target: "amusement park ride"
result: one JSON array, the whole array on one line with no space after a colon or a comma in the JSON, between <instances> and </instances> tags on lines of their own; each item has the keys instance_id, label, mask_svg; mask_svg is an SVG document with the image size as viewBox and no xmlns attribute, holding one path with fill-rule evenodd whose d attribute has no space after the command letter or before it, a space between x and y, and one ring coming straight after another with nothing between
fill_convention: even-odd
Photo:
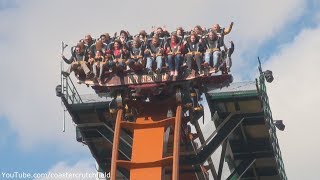
<instances>
[{"instance_id":1,"label":"amusement park ride","mask_svg":"<svg viewBox=\"0 0 320 180\"><path fill-rule=\"evenodd\" d=\"M266 90L265 81L272 81L273 77L271 71L263 71L259 62L260 77L254 81L233 83L233 78L231 74L225 73L220 75L210 72L200 75L194 72L182 74L177 79L171 79L167 73L157 74L127 74L120 76L116 75L112 76L105 82L101 83L90 80L82 80L78 82L92 87L96 93L89 98L79 94L69 76L61 76L61 84L56 87L57 96L61 99L76 125L77 141L87 145L99 166L98 171L110 173L112 179L151 180L170 179L177 180L238 179L283 180L287 179L276 134L276 129L269 105ZM201 103L204 96L206 99L211 113L206 111ZM205 113L214 126L203 126ZM219 159L213 157L213 153L221 155ZM225 161L229 168L223 167ZM228 172L223 172L228 168Z\"/></svg>"}]
</instances>

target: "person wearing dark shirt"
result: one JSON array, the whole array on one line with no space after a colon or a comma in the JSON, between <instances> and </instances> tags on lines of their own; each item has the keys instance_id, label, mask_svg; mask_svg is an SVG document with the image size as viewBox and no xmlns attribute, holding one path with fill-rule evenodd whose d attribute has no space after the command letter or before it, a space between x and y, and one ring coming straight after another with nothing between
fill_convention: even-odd
<instances>
[{"instance_id":1,"label":"person wearing dark shirt","mask_svg":"<svg viewBox=\"0 0 320 180\"><path fill-rule=\"evenodd\" d=\"M109 52L111 56L112 61L109 61L109 66L114 70L121 71L125 69L125 61L123 55L124 55L123 50L123 45L120 40L115 40L113 46Z\"/></svg>"},{"instance_id":2,"label":"person wearing dark shirt","mask_svg":"<svg viewBox=\"0 0 320 180\"><path fill-rule=\"evenodd\" d=\"M231 22L228 28L221 28L219 24L214 24L211 30L210 28L209 31L214 31L212 32L216 33L219 38L220 44L224 44L224 36L230 33L232 29L233 25L233 22Z\"/></svg>"},{"instance_id":3,"label":"person wearing dark shirt","mask_svg":"<svg viewBox=\"0 0 320 180\"><path fill-rule=\"evenodd\" d=\"M130 49L130 57L128 61L128 65L132 70L136 70L138 71L142 69L143 65L144 48L140 41L139 37L135 37L133 41L132 46Z\"/></svg>"},{"instance_id":4,"label":"person wearing dark shirt","mask_svg":"<svg viewBox=\"0 0 320 180\"><path fill-rule=\"evenodd\" d=\"M176 30L176 34L180 42L182 43L184 39L185 32L183 28L182 27L178 27Z\"/></svg>"},{"instance_id":5,"label":"person wearing dark shirt","mask_svg":"<svg viewBox=\"0 0 320 180\"><path fill-rule=\"evenodd\" d=\"M213 63L213 67L215 72L219 71L218 70L219 64L219 59L221 58L221 54L220 47L222 46L220 43L218 36L214 32L210 31L207 37L203 39L203 43L206 49L205 56L205 63L204 61L205 66L209 66L210 64L210 60L212 56Z\"/></svg>"},{"instance_id":6,"label":"person wearing dark shirt","mask_svg":"<svg viewBox=\"0 0 320 180\"><path fill-rule=\"evenodd\" d=\"M70 75L70 73L74 70L77 75L79 73L78 70L80 66L84 71L87 77L89 77L91 74L91 72L87 65L87 63L85 60L85 53L81 48L80 46L76 46L74 51L72 52L72 56L68 59L63 55L62 54L62 59L68 64L70 64L66 71L62 71L62 73L65 77Z\"/></svg>"},{"instance_id":7,"label":"person wearing dark shirt","mask_svg":"<svg viewBox=\"0 0 320 180\"><path fill-rule=\"evenodd\" d=\"M161 46L159 42L159 38L156 36L154 37L153 37L151 42L148 46L144 53L146 53L145 54L147 58L146 69L148 73L151 73L152 71L152 65L155 61L157 65L156 73L160 73L162 68L162 62L163 52L164 52L162 47Z\"/></svg>"},{"instance_id":8,"label":"person wearing dark shirt","mask_svg":"<svg viewBox=\"0 0 320 180\"><path fill-rule=\"evenodd\" d=\"M234 50L234 45L233 41L230 41L230 46L228 49L227 46L224 46L225 52L222 56L224 57L222 58L223 60L222 64L219 66L225 66L226 68L226 72L230 72L231 67L232 65L232 61L231 56Z\"/></svg>"},{"instance_id":9,"label":"person wearing dark shirt","mask_svg":"<svg viewBox=\"0 0 320 180\"><path fill-rule=\"evenodd\" d=\"M138 35L138 37L142 46L145 47L146 47L146 46L152 38L150 34L146 34L148 33L144 30L141 30Z\"/></svg>"},{"instance_id":10,"label":"person wearing dark shirt","mask_svg":"<svg viewBox=\"0 0 320 180\"><path fill-rule=\"evenodd\" d=\"M85 35L85 38L82 40L80 41L83 41L85 48L85 53L88 53L91 49L91 48L95 43L95 39L92 38L90 34Z\"/></svg>"},{"instance_id":11,"label":"person wearing dark shirt","mask_svg":"<svg viewBox=\"0 0 320 180\"><path fill-rule=\"evenodd\" d=\"M228 28L221 28L219 24L215 24L213 25L211 30L217 34L219 36L223 36L229 34L231 31L233 26L233 22L231 22Z\"/></svg>"},{"instance_id":12,"label":"person wearing dark shirt","mask_svg":"<svg viewBox=\"0 0 320 180\"><path fill-rule=\"evenodd\" d=\"M202 54L204 50L204 48L202 44L200 43L195 34L191 34L193 35L190 35L190 40L189 42L185 41L184 43L185 47L184 48L186 52L186 55L185 55L187 62L188 71L191 71L192 67L192 63L194 59L197 65L198 70L201 74L202 70L202 66L201 68L202 60Z\"/></svg>"},{"instance_id":13,"label":"person wearing dark shirt","mask_svg":"<svg viewBox=\"0 0 320 180\"><path fill-rule=\"evenodd\" d=\"M164 26L164 28L160 27L159 27L155 30L154 30L150 33L150 37L152 37L156 35L158 37L162 39L162 38L169 37L170 35L170 34L165 28Z\"/></svg>"},{"instance_id":14,"label":"person wearing dark shirt","mask_svg":"<svg viewBox=\"0 0 320 180\"><path fill-rule=\"evenodd\" d=\"M121 43L124 47L125 45L129 46L129 44L127 43L131 42L132 38L132 37L129 33L128 31L121 30L120 32L120 36L116 39L120 40Z\"/></svg>"},{"instance_id":15,"label":"person wearing dark shirt","mask_svg":"<svg viewBox=\"0 0 320 180\"><path fill-rule=\"evenodd\" d=\"M101 50L97 50L95 54L93 66L94 80L98 80L100 81L102 80L102 76L106 69L106 61ZM100 70L99 75L98 73L98 69Z\"/></svg>"},{"instance_id":16,"label":"person wearing dark shirt","mask_svg":"<svg viewBox=\"0 0 320 180\"><path fill-rule=\"evenodd\" d=\"M111 41L110 37L108 33L100 35L100 38L96 41L94 45L91 45L90 50L91 52L95 53L96 51L100 51L105 52L110 49Z\"/></svg>"}]
</instances>

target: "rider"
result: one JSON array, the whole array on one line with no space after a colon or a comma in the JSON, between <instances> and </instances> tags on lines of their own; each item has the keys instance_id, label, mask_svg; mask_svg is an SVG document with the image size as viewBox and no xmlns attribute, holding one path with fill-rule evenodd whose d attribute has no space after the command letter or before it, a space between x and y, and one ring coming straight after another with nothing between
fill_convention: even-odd
<instances>
[{"instance_id":1,"label":"rider","mask_svg":"<svg viewBox=\"0 0 320 180\"><path fill-rule=\"evenodd\" d=\"M150 34L151 37L155 36L155 35L162 39L162 38L169 37L170 35L170 33L166 30L165 25L162 29L162 27L158 27L157 29L152 31Z\"/></svg>"},{"instance_id":2,"label":"rider","mask_svg":"<svg viewBox=\"0 0 320 180\"><path fill-rule=\"evenodd\" d=\"M183 28L182 27L178 27L176 30L176 34L179 39L180 42L182 42L184 38L185 32Z\"/></svg>"},{"instance_id":3,"label":"rider","mask_svg":"<svg viewBox=\"0 0 320 180\"><path fill-rule=\"evenodd\" d=\"M202 73L202 69L201 65L202 61L202 54L204 50L204 48L202 44L199 41L196 34L191 34L190 37L190 41L184 41L184 48L186 52L186 55L185 55L187 62L188 71L190 72L192 68L193 61L194 59L197 65L198 71L198 72Z\"/></svg>"},{"instance_id":4,"label":"rider","mask_svg":"<svg viewBox=\"0 0 320 180\"><path fill-rule=\"evenodd\" d=\"M144 54L144 46L142 45L140 40L139 37L135 37L133 41L132 46L130 49L130 57L128 61L127 60L128 64L127 65L132 69L137 71L142 70L143 64L144 64L143 60Z\"/></svg>"},{"instance_id":5,"label":"rider","mask_svg":"<svg viewBox=\"0 0 320 180\"><path fill-rule=\"evenodd\" d=\"M203 28L199 25L198 25L194 27L193 30L196 35L200 38L202 38L202 37L205 33L203 32L205 32Z\"/></svg>"},{"instance_id":6,"label":"rider","mask_svg":"<svg viewBox=\"0 0 320 180\"><path fill-rule=\"evenodd\" d=\"M152 39L151 43L148 45L144 52L147 58L146 69L146 70L148 73L152 73L152 64L153 64L155 60L157 65L156 72L156 73L160 73L162 68L162 60L163 52L164 52L163 48L159 42L159 38L158 36L154 36Z\"/></svg>"},{"instance_id":7,"label":"rider","mask_svg":"<svg viewBox=\"0 0 320 180\"><path fill-rule=\"evenodd\" d=\"M141 30L138 35L139 40L141 44L141 45L145 46L148 40L148 35L145 30Z\"/></svg>"},{"instance_id":8,"label":"rider","mask_svg":"<svg viewBox=\"0 0 320 180\"><path fill-rule=\"evenodd\" d=\"M220 47L223 46L219 43L219 39L216 33L212 31L210 31L207 37L203 39L203 43L206 49L205 56L205 60L204 65L206 66L210 66L210 59L212 56L213 62L214 73L218 71L219 63L219 59L221 58L221 54Z\"/></svg>"},{"instance_id":9,"label":"rider","mask_svg":"<svg viewBox=\"0 0 320 180\"><path fill-rule=\"evenodd\" d=\"M110 46L113 41L110 37L111 36L107 33L100 35L100 39L103 44L103 48L102 51L104 52L109 49L110 49Z\"/></svg>"},{"instance_id":10,"label":"rider","mask_svg":"<svg viewBox=\"0 0 320 180\"><path fill-rule=\"evenodd\" d=\"M98 80L101 82L102 78L102 76L104 73L107 67L106 60L103 55L103 52L101 50L97 50L95 54L93 66L94 78L95 81ZM98 74L98 69L100 70L99 75Z\"/></svg>"},{"instance_id":11,"label":"rider","mask_svg":"<svg viewBox=\"0 0 320 180\"><path fill-rule=\"evenodd\" d=\"M219 36L224 35L222 36L229 34L231 31L234 23L232 22L231 22L228 28L226 28L222 29L219 24L214 24L211 30L217 34Z\"/></svg>"},{"instance_id":12,"label":"rider","mask_svg":"<svg viewBox=\"0 0 320 180\"><path fill-rule=\"evenodd\" d=\"M92 38L90 34L87 34L83 40L80 40L84 42L85 49L85 53L89 52L91 50L91 46L94 45L95 41L96 40Z\"/></svg>"},{"instance_id":13,"label":"rider","mask_svg":"<svg viewBox=\"0 0 320 180\"><path fill-rule=\"evenodd\" d=\"M223 46L224 42L224 36L230 33L232 29L233 25L233 22L231 22L228 28L221 28L219 24L214 24L212 28L213 29L208 29L216 33L219 38L220 44L222 44Z\"/></svg>"},{"instance_id":14,"label":"rider","mask_svg":"<svg viewBox=\"0 0 320 180\"><path fill-rule=\"evenodd\" d=\"M223 53L222 54L223 59L222 57L222 59L223 61L221 65L220 66L224 67L225 65L226 69L225 68L226 72L226 73L230 72L230 69L232 65L232 61L231 56L234 50L234 45L233 41L230 41L230 48L227 48L226 44L225 46L224 44L224 49L227 50Z\"/></svg>"},{"instance_id":15,"label":"rider","mask_svg":"<svg viewBox=\"0 0 320 180\"><path fill-rule=\"evenodd\" d=\"M121 40L117 39L116 41L115 39L113 46L108 52L108 53L111 57L112 61L109 61L109 67L113 68L112 69L112 70L116 70L121 71L125 69L125 64L123 56L123 43L122 45Z\"/></svg>"},{"instance_id":16,"label":"rider","mask_svg":"<svg viewBox=\"0 0 320 180\"><path fill-rule=\"evenodd\" d=\"M129 40L133 39L132 38L128 31L121 30L120 33L120 35L118 39L119 39L122 45L128 45L127 42L128 44Z\"/></svg>"},{"instance_id":17,"label":"rider","mask_svg":"<svg viewBox=\"0 0 320 180\"><path fill-rule=\"evenodd\" d=\"M178 38L177 34L172 34L171 37L170 42L166 44L166 48L165 46L166 51L168 64L170 72L170 76L178 76L180 66L182 61L182 57L181 52L183 51L183 47Z\"/></svg>"},{"instance_id":18,"label":"rider","mask_svg":"<svg viewBox=\"0 0 320 180\"><path fill-rule=\"evenodd\" d=\"M70 65L66 71L62 71L62 73L65 77L69 76L72 71L76 71L74 72L79 75L79 73L78 69L81 67L84 71L88 79L91 75L91 72L87 65L87 63L85 60L85 53L83 49L81 48L79 44L74 48L76 49L72 52L72 56L68 59L62 54L62 58L67 64L71 64Z\"/></svg>"}]
</instances>

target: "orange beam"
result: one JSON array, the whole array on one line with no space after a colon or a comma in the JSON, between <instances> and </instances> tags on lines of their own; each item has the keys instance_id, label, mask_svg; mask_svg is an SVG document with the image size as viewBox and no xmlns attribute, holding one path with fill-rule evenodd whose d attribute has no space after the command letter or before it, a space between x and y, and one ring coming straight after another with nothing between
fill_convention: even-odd
<instances>
[{"instance_id":1,"label":"orange beam","mask_svg":"<svg viewBox=\"0 0 320 180\"><path fill-rule=\"evenodd\" d=\"M181 122L182 111L182 107L180 106L178 106L176 111L175 124L174 132L173 153L173 157L172 174L172 180L178 180L179 178L179 158L180 140Z\"/></svg>"},{"instance_id":2,"label":"orange beam","mask_svg":"<svg viewBox=\"0 0 320 180\"><path fill-rule=\"evenodd\" d=\"M171 156L163 158L160 160L148 162L141 162L139 163L130 161L120 160L117 161L117 165L120 167L127 168L125 169L130 169L145 168L154 167L163 166L161 167L172 165L172 163L173 157Z\"/></svg>"},{"instance_id":3,"label":"orange beam","mask_svg":"<svg viewBox=\"0 0 320 180\"><path fill-rule=\"evenodd\" d=\"M163 167L172 165L172 180L179 180L179 162L180 140L180 136L182 116L182 107L178 105L175 118L169 118L161 120L163 115L151 107L152 116L147 116L145 115L138 117L134 123L128 122L122 122L123 111L122 109L118 110L115 127L113 142L110 178L112 180L116 180L116 176L117 166L120 166L130 170L130 179L152 179L156 180L157 179L161 180L163 178ZM120 132L120 127L124 127L133 131L132 157L131 161L118 160L118 155ZM163 157L164 128L169 125L174 123L173 152L173 157Z\"/></svg>"},{"instance_id":4,"label":"orange beam","mask_svg":"<svg viewBox=\"0 0 320 180\"><path fill-rule=\"evenodd\" d=\"M130 179L135 180L149 179L158 180L162 180L162 165L158 163L153 162L161 162L163 159L163 149L164 131L164 127L159 127L148 127L140 129L133 129L133 138L132 153L132 157L131 162L135 163L131 165L132 169L130 169ZM159 119L159 117L157 114L153 114L153 118L150 117L144 118L146 117L140 117L136 119L136 123L139 124L149 123L154 125L155 120L152 118ZM142 167L137 165L138 164L142 165ZM150 167L151 163L153 165Z\"/></svg>"},{"instance_id":5,"label":"orange beam","mask_svg":"<svg viewBox=\"0 0 320 180\"><path fill-rule=\"evenodd\" d=\"M111 165L110 178L112 180L116 180L117 163L118 155L119 144L120 128L121 120L122 122L123 110L121 109L119 109L117 113L116 121L115 125L114 134L113 142L112 155Z\"/></svg>"},{"instance_id":6,"label":"orange beam","mask_svg":"<svg viewBox=\"0 0 320 180\"><path fill-rule=\"evenodd\" d=\"M124 121L121 123L121 127L129 130L132 131L135 129L144 129L151 128L162 127L166 127L170 125L173 125L174 123L175 118L168 118L166 119L152 122L148 121L142 122L144 121L137 123L139 122L128 122Z\"/></svg>"}]
</instances>

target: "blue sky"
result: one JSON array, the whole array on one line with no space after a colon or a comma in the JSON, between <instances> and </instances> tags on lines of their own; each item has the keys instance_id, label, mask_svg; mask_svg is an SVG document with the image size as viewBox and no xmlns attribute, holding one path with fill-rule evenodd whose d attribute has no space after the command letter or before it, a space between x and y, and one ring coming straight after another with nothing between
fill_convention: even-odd
<instances>
[{"instance_id":1,"label":"blue sky","mask_svg":"<svg viewBox=\"0 0 320 180\"><path fill-rule=\"evenodd\" d=\"M224 26L228 26L231 21L235 22L234 29L225 39L235 41L236 48L233 58L233 66L232 71L236 80L253 80L257 72L257 56L260 56L265 68L272 69L276 78L274 83L268 85L271 107L275 118L284 118L287 126L287 130L278 134L287 173L289 179L314 179L317 175L311 164L305 175L300 173L306 160L319 159L308 155L304 158L296 158L303 155L305 150L296 144L296 139L308 138L318 143L320 135L315 131L300 129L300 119L310 120L316 128L320 124L313 119L319 119L315 102L320 99L315 90L320 88L313 77L319 77L319 72L316 68L319 63L320 56L315 47L320 47L320 2L316 0L291 0L260 2L249 0L238 2L227 0L223 2L199 0L200 4L208 4L201 13L190 4L185 4L183 8L177 10L173 8L180 5L183 1L172 2L168 0L162 2L168 5L168 13L164 13L159 9L152 10L144 6L150 2L145 0L128 1L122 6L116 1L103 2L99 0L92 1L96 6L84 17L79 17L79 11L88 12L85 0L56 1L26 0L0 0L0 52L3 60L0 61L0 79L3 85L0 95L0 171L7 171L45 172L58 170L62 168L74 171L86 169L90 171L94 170L94 161L87 147L76 142L74 128L71 119L67 117L67 129L66 133L61 132L62 110L60 100L54 95L54 88L59 82L60 58L60 43L65 40L70 46L89 33L96 37L105 32L113 33L122 29L126 29L134 33L141 29L149 30L152 25L159 25L167 24L169 31L177 26L190 27L198 24L208 27L217 22ZM312 151L319 151L320 146L301 141L301 146L312 147ZM214 6L223 7L229 7L216 9L218 16L211 17L209 9ZM123 13L117 14L117 8L111 9L106 15L105 10L107 6L123 8ZM145 12L136 12L133 17L132 7L138 4ZM79 87L83 93L93 92L85 87ZM302 117L292 113L298 111L304 114L309 114ZM117 15L118 22L113 20L111 15ZM306 72L301 69L307 65Z\"/></svg>"},{"instance_id":2,"label":"blue sky","mask_svg":"<svg viewBox=\"0 0 320 180\"><path fill-rule=\"evenodd\" d=\"M38 147L31 150L23 150L19 144L19 141L23 141L23 138L19 139L13 129L11 129L6 118L0 118L0 134L2 138L0 140L0 151L6 153L1 153L0 156L1 161L0 164L0 172L26 172L33 173L46 172L54 165L62 161L63 161L70 165L74 164L80 159L87 159L93 162L90 152L74 153L64 153L59 150L57 146L48 142ZM35 128L36 131L36 125Z\"/></svg>"},{"instance_id":3,"label":"blue sky","mask_svg":"<svg viewBox=\"0 0 320 180\"><path fill-rule=\"evenodd\" d=\"M274 34L268 39L265 40L259 47L255 53L250 53L242 54L243 58L250 60L251 64L247 64L247 66L253 68L257 66L257 57L259 56L262 63L264 63L273 55L280 52L281 47L294 41L295 37L302 31L307 28L314 28L319 25L318 17L317 17L320 7L320 1L314 0L305 1L306 8L303 11L300 16L289 21L287 21L285 26L278 32ZM241 72L242 80L248 80L252 79L252 72L245 73ZM277 23L272 25L277 26Z\"/></svg>"},{"instance_id":4,"label":"blue sky","mask_svg":"<svg viewBox=\"0 0 320 180\"><path fill-rule=\"evenodd\" d=\"M315 16L318 12L320 8L320 2L315 0L309 0L311 1L307 1L307 7L306 9L301 16L295 19L290 22L288 22L288 24L282 31L277 33L276 35L264 42L257 52L257 54L265 59L267 59L275 52L277 52L277 49L284 44L291 43L294 39L303 29L308 28L313 28L317 26L318 24L315 19Z\"/></svg>"},{"instance_id":5,"label":"blue sky","mask_svg":"<svg viewBox=\"0 0 320 180\"><path fill-rule=\"evenodd\" d=\"M5 10L15 8L19 7L18 6L17 2L16 0L6 1L8 0L3 0L1 1L0 2L0 10Z\"/></svg>"}]
</instances>

